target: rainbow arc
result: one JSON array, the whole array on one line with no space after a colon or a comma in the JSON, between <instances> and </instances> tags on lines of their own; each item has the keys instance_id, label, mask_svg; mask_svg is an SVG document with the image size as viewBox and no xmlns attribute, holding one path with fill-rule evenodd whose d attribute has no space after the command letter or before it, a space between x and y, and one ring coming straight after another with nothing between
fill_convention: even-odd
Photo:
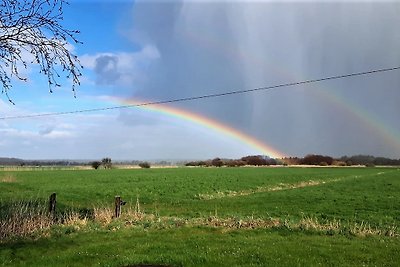
<instances>
[{"instance_id":1,"label":"rainbow arc","mask_svg":"<svg viewBox=\"0 0 400 267\"><path fill-rule=\"evenodd\" d=\"M259 153L268 156L272 158L281 158L286 157L284 153L278 150L271 145L266 144L258 139L239 130L215 120L190 111L179 108L169 106L165 104L160 105L153 105L139 106L138 108L163 114L167 116L172 117L193 123L207 128L211 130L235 140L250 147ZM119 99L116 101L129 105L139 105L146 102L144 101L140 101L137 99Z\"/></svg>"}]
</instances>

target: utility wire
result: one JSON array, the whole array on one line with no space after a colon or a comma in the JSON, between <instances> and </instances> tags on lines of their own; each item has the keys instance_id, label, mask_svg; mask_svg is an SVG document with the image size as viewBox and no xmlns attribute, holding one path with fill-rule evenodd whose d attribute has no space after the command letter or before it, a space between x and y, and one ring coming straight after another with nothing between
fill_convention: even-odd
<instances>
[{"instance_id":1,"label":"utility wire","mask_svg":"<svg viewBox=\"0 0 400 267\"><path fill-rule=\"evenodd\" d=\"M52 116L56 116L70 114L74 114L92 112L112 110L146 106L190 101L209 98L221 97L231 95L248 93L260 91L268 91L279 88L284 87L288 87L306 84L321 82L331 80L342 79L357 76L369 75L383 72L387 72L391 71L400 70L400 66L397 67L378 69L363 72L359 72L341 75L325 77L323 78L306 80L295 82L262 87L244 90L228 91L229 92L218 93L196 96L181 98L148 102L141 103L139 104L123 105L108 107L78 110L58 112L45 113L26 115L20 115L12 116L0 117L0 120L22 119Z\"/></svg>"}]
</instances>

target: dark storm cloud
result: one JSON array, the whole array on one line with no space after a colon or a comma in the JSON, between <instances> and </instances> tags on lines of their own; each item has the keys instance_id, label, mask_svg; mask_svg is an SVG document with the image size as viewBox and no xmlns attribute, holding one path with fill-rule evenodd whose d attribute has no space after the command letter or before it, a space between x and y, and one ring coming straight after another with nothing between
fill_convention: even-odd
<instances>
[{"instance_id":1,"label":"dark storm cloud","mask_svg":"<svg viewBox=\"0 0 400 267\"><path fill-rule=\"evenodd\" d=\"M169 2L139 1L135 4L134 15L133 13L135 27L134 34L135 41L146 42L164 43L167 47L169 38L174 38L174 30L176 19L180 13L183 5L182 1Z\"/></svg>"},{"instance_id":2,"label":"dark storm cloud","mask_svg":"<svg viewBox=\"0 0 400 267\"><path fill-rule=\"evenodd\" d=\"M210 9L195 5L187 6L181 3L165 3L161 4L153 3L139 3L135 8L135 28L148 37L147 41L156 46L161 55L160 64L155 64L147 73L149 77L148 82L138 94L142 97L152 99L167 99L179 97L187 97L200 94L204 94L240 89L245 86L242 66L236 62L235 54L239 53L236 43L235 37L229 29L228 17L223 12L224 4L207 4ZM238 124L243 123L246 117L236 112L238 106L242 106L243 114L251 112L251 105L241 105L249 96L245 96L240 99L231 97L223 99L224 105L220 105L221 100L211 100L203 102L194 102L188 103L193 110L205 113L212 116L218 112L220 119L234 117ZM201 16L201 11L205 11ZM194 11L196 15L192 16ZM167 13L163 16L163 12Z\"/></svg>"},{"instance_id":3,"label":"dark storm cloud","mask_svg":"<svg viewBox=\"0 0 400 267\"><path fill-rule=\"evenodd\" d=\"M204 3L184 2L151 3L137 2L134 11L134 30L137 42L154 45L160 53L160 60L148 70L148 81L138 95L153 99L166 99L252 88L321 77L400 65L400 15L400 3L393 2L381 3L276 3L260 2L246 3L208 2ZM281 89L268 92L234 96L180 104L181 106L220 120L251 134L289 154L323 153L336 155L358 153L366 153L399 157L399 141L395 134L400 133L400 124L396 114L400 114L400 91L400 81L398 73L386 73L368 77L363 77ZM376 129L373 120L381 122L394 136L390 142L384 141L385 134ZM362 116L374 118L369 121L363 120Z\"/></svg>"}]
</instances>

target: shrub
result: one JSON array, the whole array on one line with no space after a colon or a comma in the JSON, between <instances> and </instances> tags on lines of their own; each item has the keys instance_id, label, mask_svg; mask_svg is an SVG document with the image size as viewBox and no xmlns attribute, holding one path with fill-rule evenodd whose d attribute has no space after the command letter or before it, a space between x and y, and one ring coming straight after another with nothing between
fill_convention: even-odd
<instances>
[{"instance_id":1,"label":"shrub","mask_svg":"<svg viewBox=\"0 0 400 267\"><path fill-rule=\"evenodd\" d=\"M219 167L223 166L223 162L220 158L216 158L214 159L213 159L211 163L213 167L214 166Z\"/></svg>"},{"instance_id":2,"label":"shrub","mask_svg":"<svg viewBox=\"0 0 400 267\"><path fill-rule=\"evenodd\" d=\"M333 158L328 156L319 155L309 154L311 155L306 155L300 162L300 164L309 165L318 165L322 162L326 162L328 165L332 165L333 161Z\"/></svg>"},{"instance_id":3,"label":"shrub","mask_svg":"<svg viewBox=\"0 0 400 267\"><path fill-rule=\"evenodd\" d=\"M90 163L91 167L95 169L98 169L102 164L102 163L98 161L94 161Z\"/></svg>"},{"instance_id":4,"label":"shrub","mask_svg":"<svg viewBox=\"0 0 400 267\"><path fill-rule=\"evenodd\" d=\"M102 163L105 169L111 169L112 167L112 162L111 158L103 158L102 161Z\"/></svg>"},{"instance_id":5,"label":"shrub","mask_svg":"<svg viewBox=\"0 0 400 267\"><path fill-rule=\"evenodd\" d=\"M334 161L333 165L340 166L347 166L347 163L343 161L337 160L338 161Z\"/></svg>"},{"instance_id":6,"label":"shrub","mask_svg":"<svg viewBox=\"0 0 400 267\"><path fill-rule=\"evenodd\" d=\"M267 161L261 156L258 155L254 156L250 156L242 157L241 160L245 162L246 162L247 166L248 165L258 166L267 165Z\"/></svg>"},{"instance_id":7,"label":"shrub","mask_svg":"<svg viewBox=\"0 0 400 267\"><path fill-rule=\"evenodd\" d=\"M150 164L147 162L141 162L140 164L139 162L139 167L144 168L150 168Z\"/></svg>"}]
</instances>

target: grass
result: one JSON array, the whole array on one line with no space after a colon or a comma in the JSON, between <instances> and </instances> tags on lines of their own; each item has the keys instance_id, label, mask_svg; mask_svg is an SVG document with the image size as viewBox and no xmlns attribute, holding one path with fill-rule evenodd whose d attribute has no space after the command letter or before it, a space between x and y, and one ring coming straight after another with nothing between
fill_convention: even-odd
<instances>
[{"instance_id":1,"label":"grass","mask_svg":"<svg viewBox=\"0 0 400 267\"><path fill-rule=\"evenodd\" d=\"M6 245L0 245L0 255L3 260L3 266L124 266L138 264L160 264L174 266L313 266L319 265L326 266L398 266L400 261L398 256L400 252L398 240L387 238L380 238L374 237L355 239L344 236L333 236L309 234L297 231L260 229L248 231L238 230L225 232L220 229L182 227L177 229L161 229L145 231L127 228L114 231L99 230L94 232L79 232L61 233L59 237L45 238L34 241L19 241Z\"/></svg>"},{"instance_id":2,"label":"grass","mask_svg":"<svg viewBox=\"0 0 400 267\"><path fill-rule=\"evenodd\" d=\"M35 230L0 241L0 266L67 266L72 262L77 266L123 266L141 263L154 263L177 266L211 266L314 265L378 265L399 266L400 244L399 229L400 223L400 172L397 168L176 168L170 169L101 170L13 171L0 172L0 220L4 222L33 199L43 204L52 192L57 192L57 221ZM119 195L129 203L123 207L121 219L111 219L114 195ZM49 245L53 250L44 251ZM37 212L47 218L45 213Z\"/></svg>"},{"instance_id":3,"label":"grass","mask_svg":"<svg viewBox=\"0 0 400 267\"><path fill-rule=\"evenodd\" d=\"M19 201L8 204L1 203L0 210L0 239L6 239L15 236L26 236L36 231L41 229L48 228L53 224L52 219L47 213L46 208L46 204L42 201L38 201L32 200L30 201Z\"/></svg>"}]
</instances>

